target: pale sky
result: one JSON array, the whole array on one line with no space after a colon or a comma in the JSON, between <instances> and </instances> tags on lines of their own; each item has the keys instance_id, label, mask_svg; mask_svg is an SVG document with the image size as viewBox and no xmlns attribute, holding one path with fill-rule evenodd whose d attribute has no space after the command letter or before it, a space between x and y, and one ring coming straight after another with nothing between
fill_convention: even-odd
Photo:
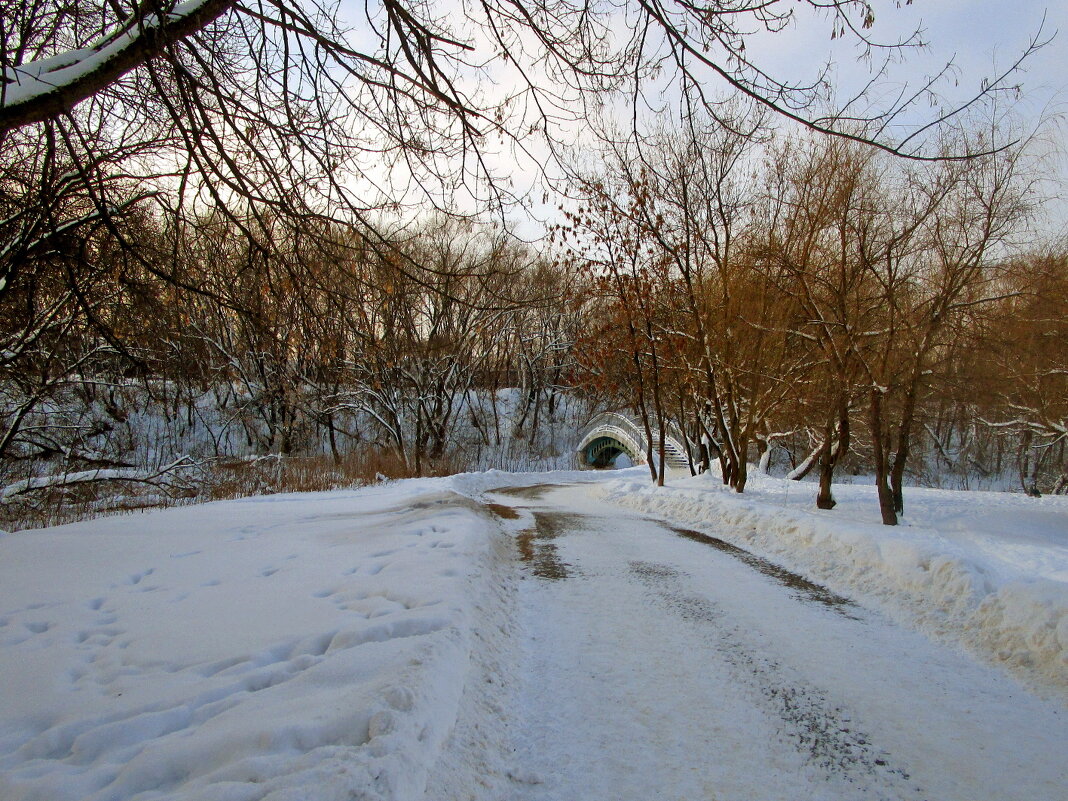
<instances>
[{"instance_id":1,"label":"pale sky","mask_svg":"<svg viewBox=\"0 0 1068 801\"><path fill-rule=\"evenodd\" d=\"M1068 105L1068 3L1045 0L1018 0L1011 2L984 0L916 0L910 5L876 1L873 38L892 41L922 27L928 48L909 52L906 62L894 67L896 77L915 83L953 59L958 86L948 85L947 93L959 92L961 99L978 90L981 80L1012 64L1041 28L1043 41L1061 30L1051 43L1029 59L1013 82L1022 83L1031 117ZM749 49L784 78L811 75L829 58L837 65L839 79L843 86L853 85L867 76L865 65L854 60L857 50L851 39L829 41L826 23L803 15L795 27L774 36L768 36Z\"/></svg>"},{"instance_id":2,"label":"pale sky","mask_svg":"<svg viewBox=\"0 0 1068 801\"><path fill-rule=\"evenodd\" d=\"M1068 142L1068 119L1057 120L1068 114L1068 2L1053 0L915 0L910 4L875 0L876 25L871 32L877 39L892 40L922 26L927 49L910 53L906 62L894 67L897 77L915 84L953 59L957 84L946 85L948 98L962 100L976 94L983 79L994 76L1013 64L1041 29L1041 40L1053 40L1030 58L1010 83L1022 85L1022 95L1014 110L1024 125L1033 129L1043 118L1044 149L1049 151L1047 194L1063 196L1046 201L1045 207L1050 219L1043 227L1050 232L1068 235ZM830 58L836 65L841 85L858 85L868 76L864 64L855 62L856 49L849 40L829 41L826 24L810 19L808 25L801 24L758 43L754 52L783 78L799 78L811 75Z\"/></svg>"},{"instance_id":3,"label":"pale sky","mask_svg":"<svg viewBox=\"0 0 1068 801\"><path fill-rule=\"evenodd\" d=\"M1011 82L1022 84L1023 98L1015 109L1026 126L1033 127L1040 118L1068 112L1068 2L1051 0L915 0L906 6L905 0L873 0L876 17L872 38L891 42L921 27L929 47L921 51L909 51L907 60L894 66L887 92L906 81L913 86L921 85L924 77L940 70L951 58L955 64L954 79L944 85L948 103L959 102L976 94L983 79L993 76L1016 60L1041 27L1043 40L1057 34L1051 43L1029 59L1023 70ZM797 3L799 20L787 30L747 41L747 54L776 78L796 83L815 76L829 59L836 65L837 83L845 90L867 82L867 65L856 62L857 48L850 37L832 42L827 19L815 16L805 4ZM1065 154L1066 128L1051 123L1045 128L1051 149L1062 151L1052 158L1047 173L1054 179L1046 191L1068 194L1068 158ZM480 34L462 21L462 0L434 0L442 21L460 38L477 44ZM531 182L531 169L505 145L499 153L488 153L489 162L514 175L519 186ZM1068 203L1055 201L1047 204L1056 218L1047 227L1068 232ZM496 66L492 72L501 78L501 86L479 85L491 95L514 90L508 67ZM361 4L349 7L358 15L364 10Z\"/></svg>"},{"instance_id":4,"label":"pale sky","mask_svg":"<svg viewBox=\"0 0 1068 801\"><path fill-rule=\"evenodd\" d=\"M1022 84L1022 95L1014 110L1025 126L1034 128L1042 118L1048 118L1044 128L1051 152L1048 173L1051 179L1043 191L1068 196L1068 128L1063 120L1059 125L1055 118L1068 112L1068 2L1050 0L916 0L908 5L890 0L874 0L876 23L870 32L874 39L893 42L922 27L926 49L909 51L906 61L892 67L890 87L907 81L914 86L921 85L925 76L938 72L951 59L955 65L953 79L943 88L949 104L969 98L980 90L983 79L993 77L1016 61L1041 29L1041 40L1054 39L1025 62L1023 69L1011 79L1011 84ZM803 11L799 3L799 20L785 31L747 42L747 53L774 76L789 82L814 77L828 60L834 63L842 91L861 86L869 79L867 64L857 61L858 48L850 37L832 41L827 20ZM1044 226L1048 231L1068 233L1068 202L1063 198L1050 200L1045 204L1052 219Z\"/></svg>"}]
</instances>

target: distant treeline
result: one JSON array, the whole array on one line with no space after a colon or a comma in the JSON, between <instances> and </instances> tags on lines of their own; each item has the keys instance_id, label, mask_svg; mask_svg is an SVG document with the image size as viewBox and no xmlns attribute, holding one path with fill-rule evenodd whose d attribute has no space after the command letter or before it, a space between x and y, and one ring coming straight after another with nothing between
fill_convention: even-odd
<instances>
[{"instance_id":1,"label":"distant treeline","mask_svg":"<svg viewBox=\"0 0 1068 801\"><path fill-rule=\"evenodd\" d=\"M436 215L415 226L378 222L373 229L233 213L179 224L131 208L95 225L90 201L71 199L62 213L80 222L19 254L0 289L0 472L5 519L122 489L132 504L198 494L205 464L261 465L244 491L285 486L266 479L260 458L317 460L293 486L315 487L308 470L336 471L358 459L353 475L416 475L467 468L557 465L567 456L566 433L600 407L631 411L655 439L672 426L685 432L695 472L718 460L725 481L742 492L751 463L799 478L814 470L822 479L817 502L829 509L836 470L876 474L885 521L895 522L906 481L964 487L1012 485L1031 493L1066 492L1068 398L1068 250L1062 245L1019 248L1029 202L1027 174L1010 153L961 162L906 163L839 140L795 139L752 153L752 143L712 127L704 133L665 134L652 151L611 153L576 189L549 244L523 244L500 228ZM653 452L650 473L663 477Z\"/></svg>"}]
</instances>

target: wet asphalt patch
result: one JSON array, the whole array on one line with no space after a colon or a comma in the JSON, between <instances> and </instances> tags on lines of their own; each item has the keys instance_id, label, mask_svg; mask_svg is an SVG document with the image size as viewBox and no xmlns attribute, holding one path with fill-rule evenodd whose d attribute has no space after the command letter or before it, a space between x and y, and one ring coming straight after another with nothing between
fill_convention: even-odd
<instances>
[{"instance_id":1,"label":"wet asphalt patch","mask_svg":"<svg viewBox=\"0 0 1068 801\"><path fill-rule=\"evenodd\" d=\"M483 506L494 515L502 519L507 519L512 520L517 519L521 516L513 507L502 504L490 502L484 502Z\"/></svg>"},{"instance_id":2,"label":"wet asphalt patch","mask_svg":"<svg viewBox=\"0 0 1068 801\"><path fill-rule=\"evenodd\" d=\"M560 559L557 547L552 541L571 530L581 527L584 516L572 514L546 511L533 511L535 527L520 532L517 536L517 543L522 561L529 566L531 573L538 578L550 580L562 580L570 575L572 566Z\"/></svg>"},{"instance_id":3,"label":"wet asphalt patch","mask_svg":"<svg viewBox=\"0 0 1068 801\"><path fill-rule=\"evenodd\" d=\"M517 497L529 500L537 500L541 498L550 491L554 489L560 488L567 485L548 483L516 487L504 487L491 490L492 493Z\"/></svg>"}]
</instances>

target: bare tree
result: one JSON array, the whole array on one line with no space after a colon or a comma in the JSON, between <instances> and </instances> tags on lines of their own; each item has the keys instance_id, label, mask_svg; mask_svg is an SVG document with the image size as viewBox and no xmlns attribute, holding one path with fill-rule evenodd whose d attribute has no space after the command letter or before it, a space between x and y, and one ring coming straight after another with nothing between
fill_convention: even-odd
<instances>
[{"instance_id":1,"label":"bare tree","mask_svg":"<svg viewBox=\"0 0 1068 801\"><path fill-rule=\"evenodd\" d=\"M864 228L855 250L863 268L878 285L881 307L868 321L869 330L879 333L865 351L858 350L869 387L869 421L877 486L884 523L894 525L903 509L903 485L920 403L931 385L931 378L959 328L958 320L974 307L998 296L992 278L998 249L1015 232L1027 212L1034 179L1027 168L1024 152L1015 149L968 162L949 162L902 171L893 177L883 174L883 213L866 213L875 223Z\"/></svg>"},{"instance_id":2,"label":"bare tree","mask_svg":"<svg viewBox=\"0 0 1068 801\"><path fill-rule=\"evenodd\" d=\"M991 308L986 329L975 340L978 352L985 356L980 363L969 364L968 378L989 390L980 399L984 425L997 434L997 440L1009 440L1016 456L1020 487L1030 495L1068 493L1068 321L1063 310L1068 299L1068 263L1062 243L1042 252L1021 255L1006 262L1002 287L1003 297Z\"/></svg>"},{"instance_id":3,"label":"bare tree","mask_svg":"<svg viewBox=\"0 0 1068 801\"><path fill-rule=\"evenodd\" d=\"M999 147L995 142L950 153L930 150L931 136L959 110L980 103L1005 88L1012 70L987 82L981 92L893 137L904 114L924 105L941 84L933 79L869 115L858 115L859 97L826 114L827 75L796 83L776 79L747 56L746 43L753 34L781 31L799 13L822 15L833 35L854 37L867 51L892 57L920 44L918 36L881 44L871 38L875 12L866 0L747 3L725 0L698 8L683 2L636 2L617 8L564 0L466 2L458 14L444 18L428 0L384 0L351 21L326 0L197 0L138 3L5 2L0 27L0 183L11 202L0 222L0 298L17 273L48 269L38 257L50 239L81 226L104 227L144 270L189 291L210 291L180 272L186 229L214 209L262 254L271 251L279 219L291 230L323 231L327 221L355 225L363 246L389 251L387 236L373 210L417 202L474 209L508 202L509 190L490 166L486 142L497 134L522 151L534 130L556 151L567 144L568 122L584 118L612 92L624 92L636 106L650 104L668 76L682 82L688 102L729 128L733 121L707 87L716 85L784 118L918 159L965 156ZM125 233L120 218L132 205L148 209L170 241L150 243ZM495 95L478 91L478 83L503 71L519 88ZM422 267L401 252L397 268L422 281Z\"/></svg>"},{"instance_id":4,"label":"bare tree","mask_svg":"<svg viewBox=\"0 0 1068 801\"><path fill-rule=\"evenodd\" d=\"M5 165L28 149L68 164L101 217L115 206L106 184L115 173L130 176L153 193L162 213L187 216L211 204L226 213L238 200L251 214L233 217L262 248L271 243L262 214L368 222L370 208L422 199L451 206L459 193L500 204L509 193L487 164L485 143L491 134L502 134L523 149L529 130L539 130L555 148L565 143L557 122L584 118L608 90L626 92L636 107L651 103L668 75L684 84L688 98L727 126L714 86L818 131L867 142L910 158L962 157L998 148L997 142L948 153L932 149L932 135L958 114L1007 88L1017 65L985 82L978 95L947 104L933 93L949 86L948 70L867 114L857 112L865 95L824 114L830 89L825 72L795 83L777 79L747 55L746 42L759 33L779 33L799 14L820 15L833 37L852 37L875 63L873 86L897 56L922 44L918 35L882 43L872 38L875 10L866 0L749 3L727 0L700 7L675 0L597 7L571 0L464 2L459 14L443 17L428 0L389 0L365 7L362 18L345 20L339 7L322 0L201 0L97 4L45 2L5 4L0 35L0 146ZM493 95L477 91L478 82L502 70L517 81L517 90ZM915 115L932 98L939 101L932 115ZM44 185L26 188L33 197L46 194ZM1022 58L1042 43L1037 36Z\"/></svg>"},{"instance_id":5,"label":"bare tree","mask_svg":"<svg viewBox=\"0 0 1068 801\"><path fill-rule=\"evenodd\" d=\"M879 335L869 324L884 302L878 284L867 271L858 250L858 232L873 229L885 199L875 194L880 179L873 152L845 142L795 139L779 145L768 164L766 211L768 226L761 256L780 270L782 287L798 304L799 317L795 320L800 335L814 344L819 357L810 365L805 399L816 406L808 412L818 419L816 439L818 443L807 466L819 466L818 508L829 509L836 505L832 491L834 472L848 454L852 443L852 414L864 387L862 368L864 355Z\"/></svg>"}]
</instances>

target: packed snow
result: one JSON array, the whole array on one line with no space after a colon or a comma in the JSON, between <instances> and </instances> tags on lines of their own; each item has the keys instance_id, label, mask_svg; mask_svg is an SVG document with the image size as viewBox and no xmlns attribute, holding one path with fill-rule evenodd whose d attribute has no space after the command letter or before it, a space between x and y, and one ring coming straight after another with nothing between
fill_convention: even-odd
<instances>
[{"instance_id":1,"label":"packed snow","mask_svg":"<svg viewBox=\"0 0 1068 801\"><path fill-rule=\"evenodd\" d=\"M1068 497L1030 498L1022 494L906 488L903 523L896 527L881 526L875 487L861 484L835 486L836 509L824 511L815 508L815 485L760 475L751 476L744 495L737 495L712 474L670 481L661 489L637 476L605 485L605 498L623 506L671 518L687 524L714 524L723 537L761 554L786 562L838 591L862 595L885 610L934 635L965 644L985 658L999 662L1033 684L1068 697Z\"/></svg>"},{"instance_id":2,"label":"packed snow","mask_svg":"<svg viewBox=\"0 0 1068 801\"><path fill-rule=\"evenodd\" d=\"M4 688L0 702L0 798L50 801L149 798L205 799L410 798L416 793L452 725L469 658L473 608L485 586L477 578L490 553L492 518L440 481L429 480L346 492L264 497L99 520L0 537L0 670Z\"/></svg>"},{"instance_id":3,"label":"packed snow","mask_svg":"<svg viewBox=\"0 0 1068 801\"><path fill-rule=\"evenodd\" d=\"M519 628L524 634L512 728L520 780L497 795L477 796L518 801L718 800L747 801L1004 801L1008 799L1061 799L1068 782L1068 724L1061 708L1024 691L1010 676L789 571L723 541L707 521L700 531L620 509L615 501L597 503L587 490L564 485L522 502L523 517L533 513L536 533L526 556L532 577L519 583ZM527 520L514 521L522 548ZM468 797L445 793L427 798Z\"/></svg>"},{"instance_id":4,"label":"packed snow","mask_svg":"<svg viewBox=\"0 0 1068 801\"><path fill-rule=\"evenodd\" d=\"M812 486L758 477L740 498L709 477L679 478L658 489L637 469L612 473L477 474L386 483L357 490L270 496L107 518L0 536L0 794L3 801L275 801L357 799L558 801L635 798L791 799L932 798L948 801L1004 798L1007 786L1053 801L1068 782L1062 756L1068 744L1066 645L1068 641L1068 505L1061 499L916 490L909 493L907 525L892 530L878 525L870 487L836 487L839 507L830 513L812 511ZM849 613L797 599L779 573L748 570L762 556L799 573L797 586L842 596ZM493 492L502 486L564 484L545 501ZM718 551L696 541L707 534L723 540ZM693 529L686 540L671 525Z\"/></svg>"}]
</instances>

